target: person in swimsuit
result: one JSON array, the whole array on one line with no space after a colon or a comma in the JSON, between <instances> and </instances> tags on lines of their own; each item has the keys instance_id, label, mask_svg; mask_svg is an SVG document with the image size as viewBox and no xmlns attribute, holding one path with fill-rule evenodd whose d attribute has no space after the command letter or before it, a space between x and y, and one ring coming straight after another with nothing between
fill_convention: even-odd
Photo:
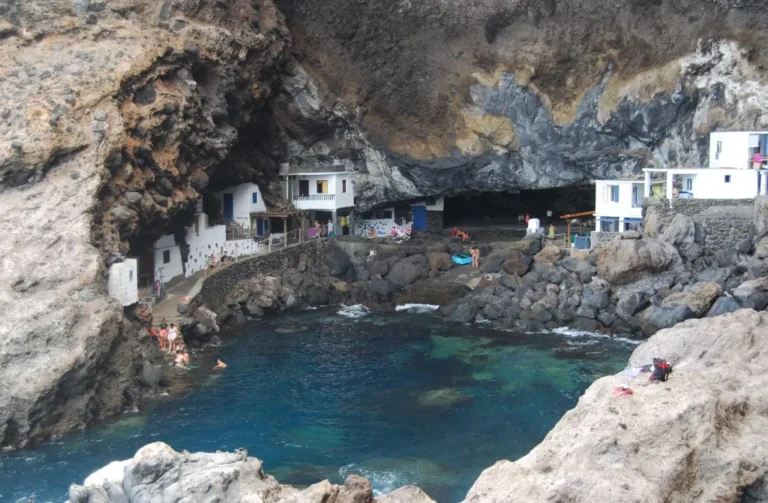
<instances>
[{"instance_id":1,"label":"person in swimsuit","mask_svg":"<svg viewBox=\"0 0 768 503\"><path fill-rule=\"evenodd\" d=\"M178 337L178 333L177 329L172 322L168 331L169 351L171 353L175 352L177 346L176 341Z\"/></svg>"},{"instance_id":2,"label":"person in swimsuit","mask_svg":"<svg viewBox=\"0 0 768 503\"><path fill-rule=\"evenodd\" d=\"M213 367L213 370L222 370L227 368L227 364L222 361L223 360L217 359L217 363L216 366Z\"/></svg>"},{"instance_id":3,"label":"person in swimsuit","mask_svg":"<svg viewBox=\"0 0 768 503\"><path fill-rule=\"evenodd\" d=\"M479 270L479 262L480 252L478 247L476 246L472 246L471 250L470 248L470 252L472 259L472 268L478 268Z\"/></svg>"},{"instance_id":4,"label":"person in swimsuit","mask_svg":"<svg viewBox=\"0 0 768 503\"><path fill-rule=\"evenodd\" d=\"M161 325L161 327L159 333L159 346L161 350L166 351L168 347L168 329Z\"/></svg>"}]
</instances>

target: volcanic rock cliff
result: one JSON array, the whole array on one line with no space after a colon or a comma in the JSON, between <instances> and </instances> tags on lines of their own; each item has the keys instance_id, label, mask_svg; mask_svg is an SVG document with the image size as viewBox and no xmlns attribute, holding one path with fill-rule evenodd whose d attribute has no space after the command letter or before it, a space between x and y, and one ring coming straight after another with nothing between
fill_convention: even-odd
<instances>
[{"instance_id":1,"label":"volcanic rock cliff","mask_svg":"<svg viewBox=\"0 0 768 503\"><path fill-rule=\"evenodd\" d=\"M662 0L605 2L585 0L403 0L388 2L369 0L275 0L286 16L294 41L297 61L329 96L313 117L334 112L339 121L305 142L299 157L318 156L319 162L345 162L357 167L356 195L362 204L473 191L510 191L589 183L591 179L636 174L647 165L698 166L706 164L707 134L712 129L763 129L768 121L764 111L768 97L764 83L768 61L765 26L768 16L765 1Z\"/></svg>"},{"instance_id":2,"label":"volcanic rock cliff","mask_svg":"<svg viewBox=\"0 0 768 503\"><path fill-rule=\"evenodd\" d=\"M130 241L169 228L169 222L191 208L211 181L213 170L225 159L239 170L220 170L219 181L232 177L270 179L268 163L258 163L262 135L240 147L240 131L260 128L258 117L284 60L288 40L282 17L270 1L181 1L27 0L0 3L0 143L0 226L3 236L0 252L0 446L21 446L32 440L66 431L137 405L143 393L157 385L156 349L145 342L148 338L124 319L122 307L106 296L105 265L129 251Z\"/></svg>"},{"instance_id":3,"label":"volcanic rock cliff","mask_svg":"<svg viewBox=\"0 0 768 503\"><path fill-rule=\"evenodd\" d=\"M144 337L105 294L106 266L146 247L158 236L188 226L195 203L208 192L244 181L258 182L267 199L278 198L274 186L280 161L309 166L342 163L354 170L358 204L365 207L422 197L481 191L511 191L588 183L589 179L631 174L648 165L698 165L704 162L707 132L717 129L766 128L766 1L751 0L626 0L608 3L589 0L396 0L274 0L7 0L0 3L0 299L0 437L0 446L13 446L74 428L134 405L158 380L139 378L155 372L151 347L140 342Z\"/></svg>"}]
</instances>

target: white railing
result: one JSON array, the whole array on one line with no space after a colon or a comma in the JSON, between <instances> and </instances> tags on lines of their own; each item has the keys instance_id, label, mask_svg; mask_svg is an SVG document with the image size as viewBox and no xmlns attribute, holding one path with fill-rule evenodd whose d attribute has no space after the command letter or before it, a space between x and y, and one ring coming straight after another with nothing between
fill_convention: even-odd
<instances>
[{"instance_id":1,"label":"white railing","mask_svg":"<svg viewBox=\"0 0 768 503\"><path fill-rule=\"evenodd\" d=\"M286 233L272 233L264 237L257 237L253 239L255 254L271 253L273 251L283 249L300 244L304 240L300 230L294 230Z\"/></svg>"},{"instance_id":2,"label":"white railing","mask_svg":"<svg viewBox=\"0 0 768 503\"><path fill-rule=\"evenodd\" d=\"M316 194L318 195L294 196L293 199L295 201L332 201L336 199L336 194Z\"/></svg>"}]
</instances>

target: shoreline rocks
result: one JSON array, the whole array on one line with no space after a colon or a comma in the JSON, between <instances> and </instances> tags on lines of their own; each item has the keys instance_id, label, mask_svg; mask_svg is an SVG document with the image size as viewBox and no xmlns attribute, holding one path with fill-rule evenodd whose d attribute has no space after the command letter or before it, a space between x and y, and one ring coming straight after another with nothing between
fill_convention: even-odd
<instances>
[{"instance_id":1,"label":"shoreline rocks","mask_svg":"<svg viewBox=\"0 0 768 503\"><path fill-rule=\"evenodd\" d=\"M287 503L435 503L420 489L413 486L406 486L379 498L374 498L370 481L358 475L349 475L342 485L332 484L326 480L302 489L280 484L272 476L264 473L261 460L251 457L243 448L233 452L199 453L177 452L165 443L157 442L140 448L132 459L114 462L88 476L82 485L72 484L69 490L69 503L138 503L152 501L197 501Z\"/></svg>"}]
</instances>

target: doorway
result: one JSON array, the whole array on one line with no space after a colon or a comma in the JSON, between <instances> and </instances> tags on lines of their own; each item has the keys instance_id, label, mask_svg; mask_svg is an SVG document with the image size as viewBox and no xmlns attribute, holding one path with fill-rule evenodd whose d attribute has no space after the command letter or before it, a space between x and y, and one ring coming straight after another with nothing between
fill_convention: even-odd
<instances>
[{"instance_id":1,"label":"doorway","mask_svg":"<svg viewBox=\"0 0 768 503\"><path fill-rule=\"evenodd\" d=\"M308 197L309 195L309 180L299 180L299 196L302 197Z\"/></svg>"},{"instance_id":2,"label":"doorway","mask_svg":"<svg viewBox=\"0 0 768 503\"><path fill-rule=\"evenodd\" d=\"M419 230L421 231L426 230L427 224L427 215L426 206L412 206L413 222L413 230Z\"/></svg>"},{"instance_id":3,"label":"doorway","mask_svg":"<svg viewBox=\"0 0 768 503\"><path fill-rule=\"evenodd\" d=\"M231 193L224 193L223 196L223 211L225 220L229 221L233 220L233 209L234 211L233 194Z\"/></svg>"}]
</instances>

